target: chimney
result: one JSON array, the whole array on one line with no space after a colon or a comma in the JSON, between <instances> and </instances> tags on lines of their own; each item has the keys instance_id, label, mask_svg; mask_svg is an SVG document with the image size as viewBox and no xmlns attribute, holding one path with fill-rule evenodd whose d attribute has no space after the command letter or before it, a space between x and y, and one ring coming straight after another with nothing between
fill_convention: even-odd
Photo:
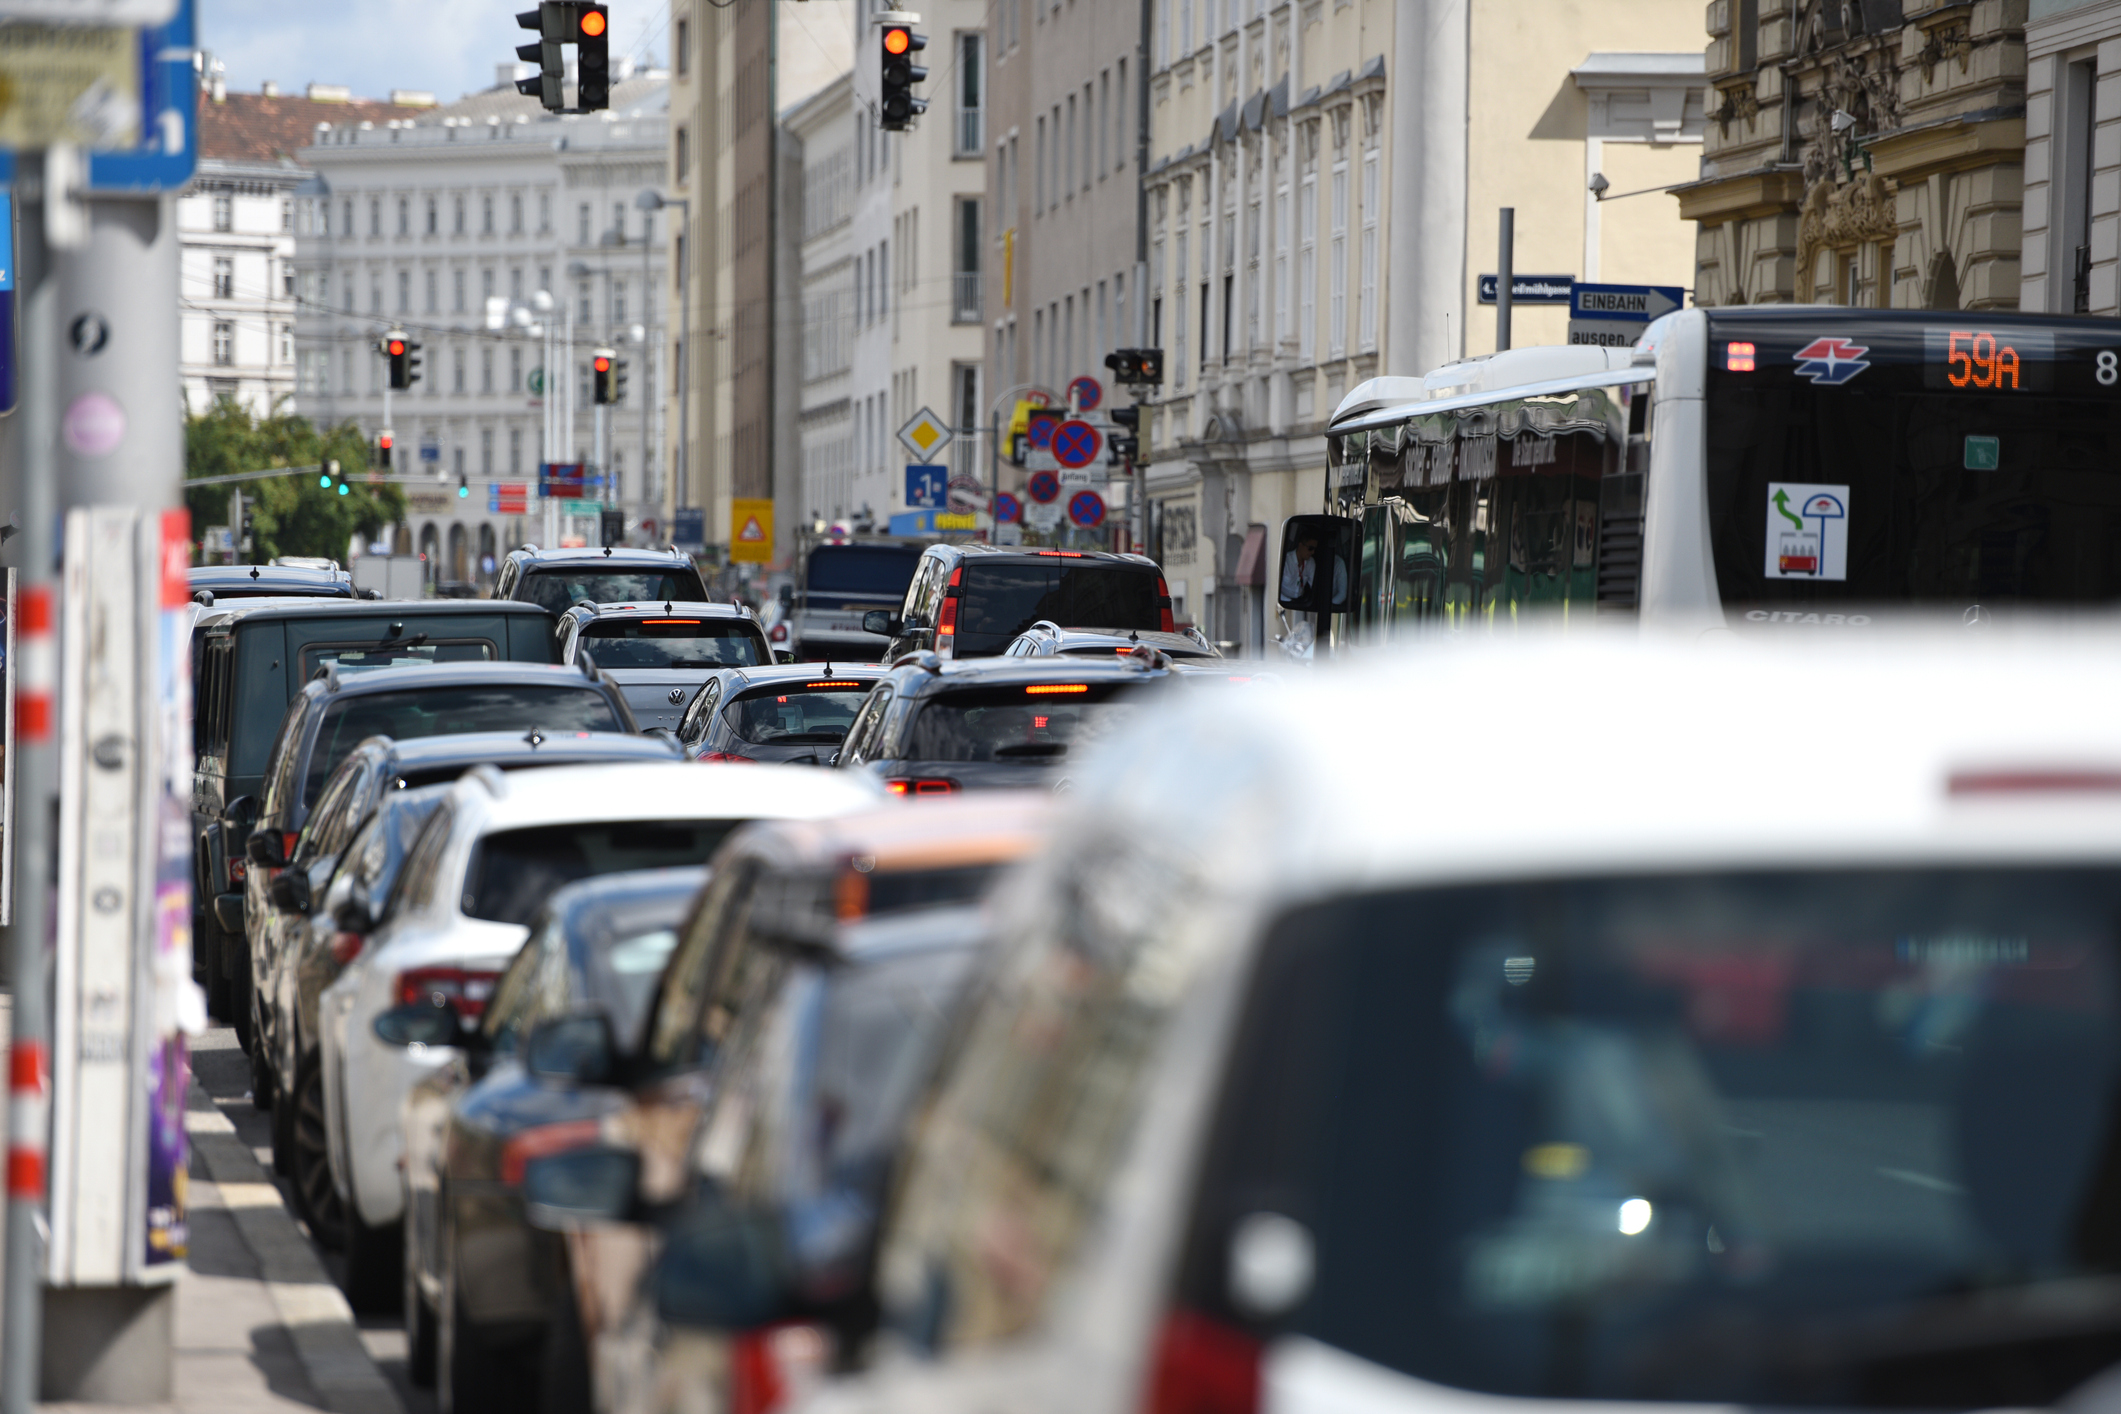
<instances>
[{"instance_id":1,"label":"chimney","mask_svg":"<svg viewBox=\"0 0 2121 1414\"><path fill-rule=\"evenodd\" d=\"M311 83L306 86L305 94L307 99L312 102L345 103L350 102L352 97L351 90L349 86Z\"/></svg>"},{"instance_id":2,"label":"chimney","mask_svg":"<svg viewBox=\"0 0 2121 1414\"><path fill-rule=\"evenodd\" d=\"M208 75L208 90L211 101L218 103L226 102L226 79L224 63L218 59L212 59L209 64Z\"/></svg>"},{"instance_id":3,"label":"chimney","mask_svg":"<svg viewBox=\"0 0 2121 1414\"><path fill-rule=\"evenodd\" d=\"M261 96L268 98L277 98L281 95L277 81L267 80L261 84Z\"/></svg>"}]
</instances>

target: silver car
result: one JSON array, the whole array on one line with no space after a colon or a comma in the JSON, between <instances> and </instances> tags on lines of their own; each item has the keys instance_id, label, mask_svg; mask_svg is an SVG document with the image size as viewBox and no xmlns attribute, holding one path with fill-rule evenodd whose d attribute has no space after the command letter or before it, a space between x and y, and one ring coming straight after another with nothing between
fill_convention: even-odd
<instances>
[{"instance_id":1,"label":"silver car","mask_svg":"<svg viewBox=\"0 0 2121 1414\"><path fill-rule=\"evenodd\" d=\"M686 705L713 670L771 664L775 657L753 612L743 606L693 601L613 604L578 603L561 615L554 631L557 661L571 666L587 653L620 689L642 730L677 728Z\"/></svg>"}]
</instances>

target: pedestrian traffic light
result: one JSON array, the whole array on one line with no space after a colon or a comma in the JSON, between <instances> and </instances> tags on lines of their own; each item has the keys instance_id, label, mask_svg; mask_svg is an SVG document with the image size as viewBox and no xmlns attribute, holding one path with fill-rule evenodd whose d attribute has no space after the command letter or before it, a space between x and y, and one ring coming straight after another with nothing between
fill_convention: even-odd
<instances>
[{"instance_id":1,"label":"pedestrian traffic light","mask_svg":"<svg viewBox=\"0 0 2121 1414\"><path fill-rule=\"evenodd\" d=\"M563 0L544 0L537 9L517 14L519 26L539 32L540 42L518 47L516 52L523 61L539 65L538 76L515 81L519 93L540 98L542 106L549 111L561 111L565 108L563 44L570 35L573 6Z\"/></svg>"},{"instance_id":2,"label":"pedestrian traffic light","mask_svg":"<svg viewBox=\"0 0 2121 1414\"><path fill-rule=\"evenodd\" d=\"M594 350L592 357L592 402L599 407L616 403L615 352L607 347Z\"/></svg>"},{"instance_id":3,"label":"pedestrian traffic light","mask_svg":"<svg viewBox=\"0 0 2121 1414\"><path fill-rule=\"evenodd\" d=\"M928 69L914 62L914 55L925 49L928 40L903 24L884 24L880 32L881 91L879 108L881 128L888 131L904 131L911 127L913 119L926 111L927 103L912 93L912 87L926 79Z\"/></svg>"},{"instance_id":4,"label":"pedestrian traffic light","mask_svg":"<svg viewBox=\"0 0 2121 1414\"><path fill-rule=\"evenodd\" d=\"M417 355L422 346L409 341L402 330L392 330L386 336L380 348L388 362L389 386L392 390L403 391L419 380L420 361Z\"/></svg>"},{"instance_id":5,"label":"pedestrian traffic light","mask_svg":"<svg viewBox=\"0 0 2121 1414\"><path fill-rule=\"evenodd\" d=\"M578 3L570 6L575 12L573 37L577 45L577 110L584 112L608 109L610 98L608 8L601 3Z\"/></svg>"},{"instance_id":6,"label":"pedestrian traffic light","mask_svg":"<svg viewBox=\"0 0 2121 1414\"><path fill-rule=\"evenodd\" d=\"M382 429L376 436L374 444L372 465L385 473L391 469L394 440L393 432L389 429Z\"/></svg>"}]
</instances>

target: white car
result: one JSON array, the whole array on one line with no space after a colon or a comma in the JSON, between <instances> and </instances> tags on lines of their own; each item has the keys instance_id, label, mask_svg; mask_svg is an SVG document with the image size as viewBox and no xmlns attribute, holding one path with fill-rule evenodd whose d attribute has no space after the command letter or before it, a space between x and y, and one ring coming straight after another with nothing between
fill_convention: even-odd
<instances>
[{"instance_id":1,"label":"white car","mask_svg":"<svg viewBox=\"0 0 2121 1414\"><path fill-rule=\"evenodd\" d=\"M1576 639L1430 648L1243 694L1175 694L1082 768L1050 850L996 900L1003 953L912 1138L877 1257L882 1352L863 1374L825 1379L791 1407L812 1414L1522 1414L1621 1409L2052 1407L2109 1358L2113 1313L2074 1304L2121 1272L2114 1170L2121 1129L2121 657L2110 635L1998 630L1936 638L1856 631L1757 643ZM854 1355L829 1313L800 1341L783 1325L745 1333L741 1359L792 1363L750 1377L770 1389ZM745 1267L698 1246L725 1309L788 1310L785 1300L736 1285Z\"/></svg>"},{"instance_id":2,"label":"white car","mask_svg":"<svg viewBox=\"0 0 2121 1414\"><path fill-rule=\"evenodd\" d=\"M675 763L556 767L510 775L485 766L472 769L437 809L408 856L368 945L321 997L319 1024L330 1168L347 1210L347 1291L357 1307L378 1308L398 1298L401 1251L400 1105L414 1083L446 1060L447 1049L387 1045L371 1031L376 1017L402 1002L441 997L469 1020L481 1012L495 980L524 941L533 915L553 890L575 880L619 871L704 863L726 833L749 820L818 818L875 806L881 790L850 776L795 767L729 768Z\"/></svg>"}]
</instances>

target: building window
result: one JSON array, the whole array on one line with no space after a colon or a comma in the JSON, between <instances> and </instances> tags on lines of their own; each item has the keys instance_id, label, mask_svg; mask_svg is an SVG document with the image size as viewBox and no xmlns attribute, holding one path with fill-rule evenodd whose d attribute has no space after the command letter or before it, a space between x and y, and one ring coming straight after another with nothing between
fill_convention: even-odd
<instances>
[{"instance_id":1,"label":"building window","mask_svg":"<svg viewBox=\"0 0 2121 1414\"><path fill-rule=\"evenodd\" d=\"M233 228L232 196L227 194L217 194L212 198L213 229L217 232L231 232Z\"/></svg>"},{"instance_id":2,"label":"building window","mask_svg":"<svg viewBox=\"0 0 2121 1414\"><path fill-rule=\"evenodd\" d=\"M490 193L482 196L481 202L482 208L482 235L495 235L495 207L494 198Z\"/></svg>"},{"instance_id":3,"label":"building window","mask_svg":"<svg viewBox=\"0 0 2121 1414\"><path fill-rule=\"evenodd\" d=\"M466 233L466 206L465 199L460 195L454 199L453 224L453 233L460 236Z\"/></svg>"},{"instance_id":4,"label":"building window","mask_svg":"<svg viewBox=\"0 0 2121 1414\"><path fill-rule=\"evenodd\" d=\"M439 285L438 272L429 269L425 274L425 309L428 314L439 313Z\"/></svg>"},{"instance_id":5,"label":"building window","mask_svg":"<svg viewBox=\"0 0 2121 1414\"><path fill-rule=\"evenodd\" d=\"M294 326L283 324L279 326L277 363L287 364L294 362Z\"/></svg>"},{"instance_id":6,"label":"building window","mask_svg":"<svg viewBox=\"0 0 2121 1414\"><path fill-rule=\"evenodd\" d=\"M453 374L452 391L457 394L463 394L466 390L466 362L465 351L460 347L453 350Z\"/></svg>"},{"instance_id":7,"label":"building window","mask_svg":"<svg viewBox=\"0 0 2121 1414\"><path fill-rule=\"evenodd\" d=\"M405 198L399 198L397 205L397 232L400 237L406 237L411 234L410 221L410 200Z\"/></svg>"},{"instance_id":8,"label":"building window","mask_svg":"<svg viewBox=\"0 0 2121 1414\"><path fill-rule=\"evenodd\" d=\"M439 235L439 201L431 196L425 203L425 233L430 236Z\"/></svg>"},{"instance_id":9,"label":"building window","mask_svg":"<svg viewBox=\"0 0 2121 1414\"><path fill-rule=\"evenodd\" d=\"M512 267L510 273L510 296L513 301L520 303L523 298L523 269L519 267Z\"/></svg>"},{"instance_id":10,"label":"building window","mask_svg":"<svg viewBox=\"0 0 2121 1414\"><path fill-rule=\"evenodd\" d=\"M513 193L510 197L510 234L519 235L524 234L524 216L522 195Z\"/></svg>"},{"instance_id":11,"label":"building window","mask_svg":"<svg viewBox=\"0 0 2121 1414\"><path fill-rule=\"evenodd\" d=\"M980 321L982 312L980 253L982 203L980 197L957 198L953 237L952 320L956 323L975 323Z\"/></svg>"},{"instance_id":12,"label":"building window","mask_svg":"<svg viewBox=\"0 0 2121 1414\"><path fill-rule=\"evenodd\" d=\"M510 352L509 389L510 393L519 393L523 390L522 349L511 347Z\"/></svg>"},{"instance_id":13,"label":"building window","mask_svg":"<svg viewBox=\"0 0 2121 1414\"><path fill-rule=\"evenodd\" d=\"M681 125L676 131L675 146L675 164L677 185L683 186L687 184L689 177L690 157L689 130Z\"/></svg>"},{"instance_id":14,"label":"building window","mask_svg":"<svg viewBox=\"0 0 2121 1414\"><path fill-rule=\"evenodd\" d=\"M283 197L281 204L281 231L291 234L294 230L294 203L292 197Z\"/></svg>"},{"instance_id":15,"label":"building window","mask_svg":"<svg viewBox=\"0 0 2121 1414\"><path fill-rule=\"evenodd\" d=\"M397 275L397 311L402 314L411 312L411 275L409 271L399 271Z\"/></svg>"},{"instance_id":16,"label":"building window","mask_svg":"<svg viewBox=\"0 0 2121 1414\"><path fill-rule=\"evenodd\" d=\"M229 366L234 364L234 326L232 322L218 321L213 324L212 347L213 362L217 365Z\"/></svg>"},{"instance_id":17,"label":"building window","mask_svg":"<svg viewBox=\"0 0 2121 1414\"><path fill-rule=\"evenodd\" d=\"M626 306L626 284L622 281L614 281L612 286L611 305L611 321L614 326L623 324L627 317Z\"/></svg>"},{"instance_id":18,"label":"building window","mask_svg":"<svg viewBox=\"0 0 2121 1414\"><path fill-rule=\"evenodd\" d=\"M490 477L494 470L494 433L489 427L480 431L480 451L481 474Z\"/></svg>"},{"instance_id":19,"label":"building window","mask_svg":"<svg viewBox=\"0 0 2121 1414\"><path fill-rule=\"evenodd\" d=\"M381 315L383 311L383 303L382 288L379 277L372 276L370 292L370 312L374 315Z\"/></svg>"},{"instance_id":20,"label":"building window","mask_svg":"<svg viewBox=\"0 0 2121 1414\"><path fill-rule=\"evenodd\" d=\"M675 25L674 54L674 63L677 76L681 78L688 76L690 71L689 20L685 18L679 18Z\"/></svg>"},{"instance_id":21,"label":"building window","mask_svg":"<svg viewBox=\"0 0 2121 1414\"><path fill-rule=\"evenodd\" d=\"M593 322L593 311L591 285L588 280L578 281L578 322L586 326Z\"/></svg>"},{"instance_id":22,"label":"building window","mask_svg":"<svg viewBox=\"0 0 2121 1414\"><path fill-rule=\"evenodd\" d=\"M509 435L508 474L512 476L521 475L522 446L523 438L522 431L518 428L511 428Z\"/></svg>"},{"instance_id":23,"label":"building window","mask_svg":"<svg viewBox=\"0 0 2121 1414\"><path fill-rule=\"evenodd\" d=\"M981 154L984 142L983 127L983 36L979 33L962 33L957 36L956 71L954 89L956 112L954 157L975 157Z\"/></svg>"},{"instance_id":24,"label":"building window","mask_svg":"<svg viewBox=\"0 0 2121 1414\"><path fill-rule=\"evenodd\" d=\"M490 394L494 392L494 366L493 351L491 347L481 348L481 394Z\"/></svg>"},{"instance_id":25,"label":"building window","mask_svg":"<svg viewBox=\"0 0 2121 1414\"><path fill-rule=\"evenodd\" d=\"M466 306L466 289L465 272L461 269L452 271L453 301L453 312L464 313Z\"/></svg>"},{"instance_id":26,"label":"building window","mask_svg":"<svg viewBox=\"0 0 2121 1414\"><path fill-rule=\"evenodd\" d=\"M495 284L496 277L494 269L489 267L482 269L481 274L482 302L493 299L496 293Z\"/></svg>"},{"instance_id":27,"label":"building window","mask_svg":"<svg viewBox=\"0 0 2121 1414\"><path fill-rule=\"evenodd\" d=\"M218 299L233 299L233 257L215 257L213 263L213 296Z\"/></svg>"},{"instance_id":28,"label":"building window","mask_svg":"<svg viewBox=\"0 0 2121 1414\"><path fill-rule=\"evenodd\" d=\"M382 233L381 213L382 207L380 199L371 198L369 205L370 220L369 224L371 237L380 237Z\"/></svg>"},{"instance_id":29,"label":"building window","mask_svg":"<svg viewBox=\"0 0 2121 1414\"><path fill-rule=\"evenodd\" d=\"M1316 123L1307 123L1299 129L1300 182L1297 206L1298 217L1297 320L1298 353L1301 362L1310 363L1315 355L1316 245L1318 205L1316 170L1318 127Z\"/></svg>"},{"instance_id":30,"label":"building window","mask_svg":"<svg viewBox=\"0 0 2121 1414\"><path fill-rule=\"evenodd\" d=\"M1333 115L1335 139L1335 160L1331 175L1331 197L1329 239L1329 358L1340 358L1346 354L1347 314L1346 305L1348 266L1347 245L1350 187L1345 149L1349 111L1342 109Z\"/></svg>"},{"instance_id":31,"label":"building window","mask_svg":"<svg viewBox=\"0 0 2121 1414\"><path fill-rule=\"evenodd\" d=\"M283 261L282 270L283 296L287 298L295 298L297 294L298 273L294 261Z\"/></svg>"},{"instance_id":32,"label":"building window","mask_svg":"<svg viewBox=\"0 0 2121 1414\"><path fill-rule=\"evenodd\" d=\"M538 224L540 233L548 233L551 229L551 193L540 191L538 201Z\"/></svg>"},{"instance_id":33,"label":"building window","mask_svg":"<svg viewBox=\"0 0 2121 1414\"><path fill-rule=\"evenodd\" d=\"M581 203L578 207L578 223L577 244L583 246L590 245L591 209L589 203Z\"/></svg>"},{"instance_id":34,"label":"building window","mask_svg":"<svg viewBox=\"0 0 2121 1414\"><path fill-rule=\"evenodd\" d=\"M1373 151L1365 155L1363 163L1363 204L1360 255L1360 306L1359 331L1360 347L1367 352L1377 347L1378 303L1378 206L1380 198L1379 154Z\"/></svg>"},{"instance_id":35,"label":"building window","mask_svg":"<svg viewBox=\"0 0 2121 1414\"><path fill-rule=\"evenodd\" d=\"M346 199L342 204L342 212L341 235L350 237L355 234L354 202L350 199Z\"/></svg>"}]
</instances>

